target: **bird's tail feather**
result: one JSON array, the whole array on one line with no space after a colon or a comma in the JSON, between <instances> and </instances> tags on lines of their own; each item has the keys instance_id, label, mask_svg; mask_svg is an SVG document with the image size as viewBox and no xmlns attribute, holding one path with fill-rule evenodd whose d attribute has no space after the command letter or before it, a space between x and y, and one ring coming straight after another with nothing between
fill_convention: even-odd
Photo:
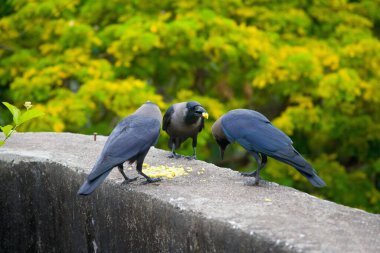
<instances>
[{"instance_id":1,"label":"bird's tail feather","mask_svg":"<svg viewBox=\"0 0 380 253\"><path fill-rule=\"evenodd\" d=\"M304 171L303 167L302 170L296 167L295 167L300 173L306 177L313 186L321 188L322 187L326 186L326 183L315 173L310 164L307 165L310 166L310 170L313 172L311 174L307 174L302 171Z\"/></svg>"},{"instance_id":2,"label":"bird's tail feather","mask_svg":"<svg viewBox=\"0 0 380 253\"><path fill-rule=\"evenodd\" d=\"M284 150L277 153L274 157L275 158L283 162L292 166L298 170L302 175L306 177L313 186L318 187L322 187L326 186L326 183L317 175L315 171L309 163L292 147L291 148L291 149Z\"/></svg>"},{"instance_id":3,"label":"bird's tail feather","mask_svg":"<svg viewBox=\"0 0 380 253\"><path fill-rule=\"evenodd\" d=\"M90 181L87 179L80 188L77 193L79 195L88 195L92 193L105 179L111 171L112 170L109 170L107 171L98 177L91 181Z\"/></svg>"},{"instance_id":4,"label":"bird's tail feather","mask_svg":"<svg viewBox=\"0 0 380 253\"><path fill-rule=\"evenodd\" d=\"M308 179L311 183L312 185L316 187L321 188L326 186L326 184L319 176L315 174L315 175L312 176L314 177L308 177Z\"/></svg>"}]
</instances>

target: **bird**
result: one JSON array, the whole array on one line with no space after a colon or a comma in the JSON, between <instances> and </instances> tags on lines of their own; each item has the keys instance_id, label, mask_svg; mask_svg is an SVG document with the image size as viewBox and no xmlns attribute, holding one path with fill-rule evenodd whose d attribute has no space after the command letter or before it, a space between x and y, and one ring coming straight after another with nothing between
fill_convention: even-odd
<instances>
[{"instance_id":1,"label":"bird","mask_svg":"<svg viewBox=\"0 0 380 253\"><path fill-rule=\"evenodd\" d=\"M151 146L155 145L159 137L162 120L162 115L158 106L148 100L132 114L126 117L121 121L117 125L113 130L108 138L98 159L85 181L78 191L78 195L89 195L102 183L114 167L118 167L118 169L124 178L126 184L138 178L128 178L124 172L123 163L127 161L131 164L136 161L136 169L139 174L146 178L148 184L149 183L160 181L160 178L151 178L142 172L142 168L143 162Z\"/></svg>"},{"instance_id":2,"label":"bird","mask_svg":"<svg viewBox=\"0 0 380 253\"><path fill-rule=\"evenodd\" d=\"M162 129L168 133L169 137L168 145L172 152L169 158L178 158L182 156L174 152L179 148L183 142L189 138L192 138L193 156L188 156L185 158L192 159L196 159L196 155L197 137L204 127L204 119L208 119L208 112L204 109L200 103L193 101L188 102L184 102L176 103L170 106L165 113L163 117L163 125Z\"/></svg>"},{"instance_id":3,"label":"bird","mask_svg":"<svg viewBox=\"0 0 380 253\"><path fill-rule=\"evenodd\" d=\"M266 164L268 156L292 166L308 179L311 184L316 187L322 187L326 186L325 182L318 176L312 167L293 146L292 140L284 132L272 125L270 121L262 114L256 111L247 109L236 109L228 112L220 117L212 126L212 133L220 149L220 155L223 160L225 150L228 145L236 141L239 144L254 157L258 165L257 170L252 172L242 173L243 176L250 176L256 178L255 184L258 185L260 180L260 171Z\"/></svg>"}]
</instances>

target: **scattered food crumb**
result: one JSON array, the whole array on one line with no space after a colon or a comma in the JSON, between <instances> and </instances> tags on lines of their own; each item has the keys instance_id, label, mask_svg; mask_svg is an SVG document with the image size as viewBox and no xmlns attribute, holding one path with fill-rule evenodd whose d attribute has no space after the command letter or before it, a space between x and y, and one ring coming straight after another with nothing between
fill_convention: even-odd
<instances>
[{"instance_id":1,"label":"scattered food crumb","mask_svg":"<svg viewBox=\"0 0 380 253\"><path fill-rule=\"evenodd\" d=\"M163 165L155 166L151 166L147 165L144 171L149 177L155 178L160 177L164 177L170 179L175 178L173 177L188 175L188 174L182 166L178 167L174 167Z\"/></svg>"}]
</instances>

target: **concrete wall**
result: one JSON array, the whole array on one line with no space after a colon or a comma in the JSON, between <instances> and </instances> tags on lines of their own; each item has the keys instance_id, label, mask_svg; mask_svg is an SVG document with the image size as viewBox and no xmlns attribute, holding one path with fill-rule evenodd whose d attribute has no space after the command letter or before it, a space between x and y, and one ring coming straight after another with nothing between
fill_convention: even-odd
<instances>
[{"instance_id":1,"label":"concrete wall","mask_svg":"<svg viewBox=\"0 0 380 253\"><path fill-rule=\"evenodd\" d=\"M380 252L380 215L371 214L318 199L294 189L267 182L258 187L244 185L245 179L233 171L200 161L172 160L167 158L168 152L152 149L146 161L151 165L162 165L190 167L194 170L188 175L144 186L142 178L128 185L121 184L122 179L116 170L91 196L79 198L76 193L94 163L105 141L101 136L95 143L90 136L70 134L37 133L15 134L4 147L0 148L0 252ZM128 175L136 175L135 171L126 170Z\"/></svg>"}]
</instances>

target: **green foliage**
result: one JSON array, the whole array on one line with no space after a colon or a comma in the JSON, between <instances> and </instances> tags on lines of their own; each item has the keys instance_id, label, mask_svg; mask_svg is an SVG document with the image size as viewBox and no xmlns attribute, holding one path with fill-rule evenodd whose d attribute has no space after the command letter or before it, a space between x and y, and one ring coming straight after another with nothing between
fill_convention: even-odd
<instances>
[{"instance_id":1,"label":"green foliage","mask_svg":"<svg viewBox=\"0 0 380 253\"><path fill-rule=\"evenodd\" d=\"M11 113L13 117L13 122L17 125L21 124L20 123L20 114L21 114L19 109L11 104L10 104L7 102L3 102L3 103L8 109Z\"/></svg>"},{"instance_id":2,"label":"green foliage","mask_svg":"<svg viewBox=\"0 0 380 253\"><path fill-rule=\"evenodd\" d=\"M270 118L275 125L291 136L297 149L310 161L329 186L323 190L312 188L299 173L285 165L271 160L264 172L267 178L343 204L359 207L374 212L380 212L380 40L380 1L365 0L353 1L339 0L243 1L239 0L193 1L176 0L143 1L110 0L106 1L80 0L5 0L0 9L0 77L1 99L20 105L20 101L32 100L45 115L20 126L24 130L65 131L108 134L119 119L134 111L138 106L147 100L155 101L163 111L173 102L195 100L200 102L208 109L210 116L205 129L199 136L198 153L200 159L217 162L218 151L210 133L211 124L226 111L236 108L251 108L262 112ZM240 147L228 149L226 166L247 171L254 166ZM158 146L166 148L167 135L163 133ZM6 115L0 111L0 124L5 125ZM182 153L191 153L190 144Z\"/></svg>"},{"instance_id":3,"label":"green foliage","mask_svg":"<svg viewBox=\"0 0 380 253\"><path fill-rule=\"evenodd\" d=\"M2 131L5 137L9 137L13 128L13 125L7 125L3 127L1 125L0 128ZM5 142L4 140L3 143Z\"/></svg>"},{"instance_id":4,"label":"green foliage","mask_svg":"<svg viewBox=\"0 0 380 253\"><path fill-rule=\"evenodd\" d=\"M4 135L4 139L0 141L0 147L5 144L6 141L12 134L16 129L18 127L22 124L34 118L36 118L44 115L44 113L36 109L30 109L32 106L30 102L25 102L24 106L26 107L26 111L23 113L16 107L13 105L7 102L2 102L7 108L9 110L13 117L13 121L14 125L10 125L0 126L0 128Z\"/></svg>"}]
</instances>

